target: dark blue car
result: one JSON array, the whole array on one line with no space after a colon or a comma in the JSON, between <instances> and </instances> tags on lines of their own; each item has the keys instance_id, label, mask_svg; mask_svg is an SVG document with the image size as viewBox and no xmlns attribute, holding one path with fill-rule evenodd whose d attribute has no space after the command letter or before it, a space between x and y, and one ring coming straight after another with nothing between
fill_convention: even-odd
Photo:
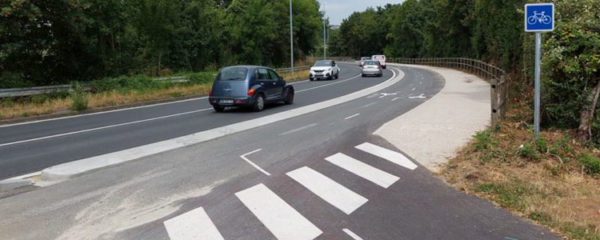
<instances>
[{"instance_id":1,"label":"dark blue car","mask_svg":"<svg viewBox=\"0 0 600 240\"><path fill-rule=\"evenodd\" d=\"M283 102L286 104L292 104L294 100L294 89L291 85L287 85L285 81L271 68L259 66L233 66L224 68L220 71L215 80L209 95L209 102L217 112L222 112L228 107L249 107L256 111L262 111L267 103Z\"/></svg>"}]
</instances>

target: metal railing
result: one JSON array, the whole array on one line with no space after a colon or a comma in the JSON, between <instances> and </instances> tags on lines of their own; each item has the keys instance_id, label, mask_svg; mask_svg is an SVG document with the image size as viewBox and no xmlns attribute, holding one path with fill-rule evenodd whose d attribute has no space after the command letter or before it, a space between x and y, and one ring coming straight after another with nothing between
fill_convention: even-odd
<instances>
[{"instance_id":1,"label":"metal railing","mask_svg":"<svg viewBox=\"0 0 600 240\"><path fill-rule=\"evenodd\" d=\"M490 82L491 88L491 102L492 124L496 124L499 119L503 118L506 110L507 92L508 85L507 82L508 76L504 70L500 68L482 61L468 58L388 58L388 62L392 62L396 63L434 66L458 69L474 74Z\"/></svg>"},{"instance_id":2,"label":"metal railing","mask_svg":"<svg viewBox=\"0 0 600 240\"><path fill-rule=\"evenodd\" d=\"M37 87L23 88L14 88L0 89L0 98L21 97L39 95L43 94L59 92L64 91L72 91L72 84L66 84L64 85L42 86ZM174 76L172 77L165 77L155 78L156 81L167 81L175 83L187 82L189 81L187 76ZM291 72L291 68L280 68L274 70L279 73L286 73ZM294 68L295 71L300 71L309 69L312 66L299 66Z\"/></svg>"}]
</instances>

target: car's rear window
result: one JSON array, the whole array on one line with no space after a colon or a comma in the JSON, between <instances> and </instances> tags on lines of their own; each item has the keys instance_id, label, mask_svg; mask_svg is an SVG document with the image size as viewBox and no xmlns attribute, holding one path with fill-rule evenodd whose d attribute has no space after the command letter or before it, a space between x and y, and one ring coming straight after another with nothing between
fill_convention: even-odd
<instances>
[{"instance_id":1,"label":"car's rear window","mask_svg":"<svg viewBox=\"0 0 600 240\"><path fill-rule=\"evenodd\" d=\"M366 60L365 65L376 65L379 63L376 61L367 61Z\"/></svg>"},{"instance_id":2,"label":"car's rear window","mask_svg":"<svg viewBox=\"0 0 600 240\"><path fill-rule=\"evenodd\" d=\"M232 81L245 80L248 72L248 69L245 67L231 67L222 70L217 77L216 81Z\"/></svg>"}]
</instances>

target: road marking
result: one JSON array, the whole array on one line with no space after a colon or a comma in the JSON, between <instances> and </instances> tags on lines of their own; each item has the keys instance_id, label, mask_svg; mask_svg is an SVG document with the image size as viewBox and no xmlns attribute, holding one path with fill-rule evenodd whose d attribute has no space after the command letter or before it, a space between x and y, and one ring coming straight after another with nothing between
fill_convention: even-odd
<instances>
[{"instance_id":1,"label":"road marking","mask_svg":"<svg viewBox=\"0 0 600 240\"><path fill-rule=\"evenodd\" d=\"M379 94L374 94L372 95L371 95L365 98L369 99L379 96Z\"/></svg>"},{"instance_id":2,"label":"road marking","mask_svg":"<svg viewBox=\"0 0 600 240\"><path fill-rule=\"evenodd\" d=\"M318 86L306 89L304 89L296 91L296 93L300 93L303 92L320 88L324 87L338 84L355 79L361 76L361 74L359 74L355 76L348 79L335 81L335 82Z\"/></svg>"},{"instance_id":3,"label":"road marking","mask_svg":"<svg viewBox=\"0 0 600 240\"><path fill-rule=\"evenodd\" d=\"M109 113L125 111L144 108L166 105L178 103L194 101L198 100L207 99L208 95L203 97L193 98L182 100L162 103L133 107L106 111L76 115L70 116L60 117L56 118L39 120L19 123L10 124L4 125L0 125L0 128L12 127L22 125L32 124L44 122L61 120L89 116L100 115Z\"/></svg>"},{"instance_id":4,"label":"road marking","mask_svg":"<svg viewBox=\"0 0 600 240\"><path fill-rule=\"evenodd\" d=\"M415 91L416 90L416 86L414 89L413 87L411 91Z\"/></svg>"},{"instance_id":5,"label":"road marking","mask_svg":"<svg viewBox=\"0 0 600 240\"><path fill-rule=\"evenodd\" d=\"M409 99L424 99L427 97L423 94L421 94L417 96L409 96Z\"/></svg>"},{"instance_id":6,"label":"road marking","mask_svg":"<svg viewBox=\"0 0 600 240\"><path fill-rule=\"evenodd\" d=\"M0 144L0 147L3 147L13 145L30 142L43 140L60 137L90 132L106 129L125 126L163 119L180 116L192 114L205 111L211 110L213 108L208 108L192 111L169 115L136 121L106 126L89 129L58 134L35 138L24 140L6 143Z\"/></svg>"},{"instance_id":7,"label":"road marking","mask_svg":"<svg viewBox=\"0 0 600 240\"><path fill-rule=\"evenodd\" d=\"M366 108L374 105L378 103L377 102L374 102L367 104L360 107L358 108Z\"/></svg>"},{"instance_id":8,"label":"road marking","mask_svg":"<svg viewBox=\"0 0 600 240\"><path fill-rule=\"evenodd\" d=\"M264 185L260 184L239 192L235 193L238 198L271 232L277 239L295 239L299 240L308 239L313 239L322 234L322 231L314 225L287 203Z\"/></svg>"},{"instance_id":9,"label":"road marking","mask_svg":"<svg viewBox=\"0 0 600 240\"><path fill-rule=\"evenodd\" d=\"M406 168L413 170L417 168L417 165L408 159L407 157L400 153L384 148L378 146L370 143L364 143L354 147L363 151L379 157Z\"/></svg>"},{"instance_id":10,"label":"road marking","mask_svg":"<svg viewBox=\"0 0 600 240\"><path fill-rule=\"evenodd\" d=\"M282 136L294 133L314 127L318 125L317 123L313 123L302 127L297 128L281 133L280 136Z\"/></svg>"},{"instance_id":11,"label":"road marking","mask_svg":"<svg viewBox=\"0 0 600 240\"><path fill-rule=\"evenodd\" d=\"M203 208L201 207L168 220L163 223L171 240L224 240L223 236L220 233Z\"/></svg>"},{"instance_id":12,"label":"road marking","mask_svg":"<svg viewBox=\"0 0 600 240\"><path fill-rule=\"evenodd\" d=\"M355 159L346 155L342 153L338 153L336 154L325 158L327 161L361 177L374 183L384 188L387 188L400 179L398 177L393 175L372 166Z\"/></svg>"},{"instance_id":13,"label":"road marking","mask_svg":"<svg viewBox=\"0 0 600 240\"><path fill-rule=\"evenodd\" d=\"M400 97L396 97L391 100L393 102L399 99L400 99Z\"/></svg>"},{"instance_id":14,"label":"road marking","mask_svg":"<svg viewBox=\"0 0 600 240\"><path fill-rule=\"evenodd\" d=\"M166 140L119 151L61 164L47 168L42 171L42 178L48 181L55 183L66 180L73 176L97 169L112 166L156 154L208 141L233 134L252 129L306 114L361 98L382 90L395 84L401 81L405 75L403 71L392 71L393 76L387 80L374 86L332 99L261 117L220 127Z\"/></svg>"},{"instance_id":15,"label":"road marking","mask_svg":"<svg viewBox=\"0 0 600 240\"><path fill-rule=\"evenodd\" d=\"M303 167L287 173L290 177L327 202L349 215L369 200L367 199L340 184L320 173L308 167Z\"/></svg>"},{"instance_id":16,"label":"road marking","mask_svg":"<svg viewBox=\"0 0 600 240\"><path fill-rule=\"evenodd\" d=\"M348 229L346 228L343 229L344 232L355 240L363 240L362 238Z\"/></svg>"},{"instance_id":17,"label":"road marking","mask_svg":"<svg viewBox=\"0 0 600 240\"><path fill-rule=\"evenodd\" d=\"M356 114L346 117L345 120L347 120L360 116L360 113L356 113Z\"/></svg>"},{"instance_id":18,"label":"road marking","mask_svg":"<svg viewBox=\"0 0 600 240\"><path fill-rule=\"evenodd\" d=\"M251 152L241 155L240 157L252 166L263 173L268 176L271 176L271 174L263 169L259 166L247 158L246 156L256 153L262 150L263 149L258 149Z\"/></svg>"}]
</instances>

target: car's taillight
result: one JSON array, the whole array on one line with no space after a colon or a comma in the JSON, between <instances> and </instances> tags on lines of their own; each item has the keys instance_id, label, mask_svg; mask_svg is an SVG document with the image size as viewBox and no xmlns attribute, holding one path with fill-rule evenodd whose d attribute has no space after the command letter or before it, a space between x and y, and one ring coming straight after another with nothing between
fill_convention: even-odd
<instances>
[{"instance_id":1,"label":"car's taillight","mask_svg":"<svg viewBox=\"0 0 600 240\"><path fill-rule=\"evenodd\" d=\"M247 94L249 96L253 96L255 93L255 89L251 88L250 89Z\"/></svg>"}]
</instances>

